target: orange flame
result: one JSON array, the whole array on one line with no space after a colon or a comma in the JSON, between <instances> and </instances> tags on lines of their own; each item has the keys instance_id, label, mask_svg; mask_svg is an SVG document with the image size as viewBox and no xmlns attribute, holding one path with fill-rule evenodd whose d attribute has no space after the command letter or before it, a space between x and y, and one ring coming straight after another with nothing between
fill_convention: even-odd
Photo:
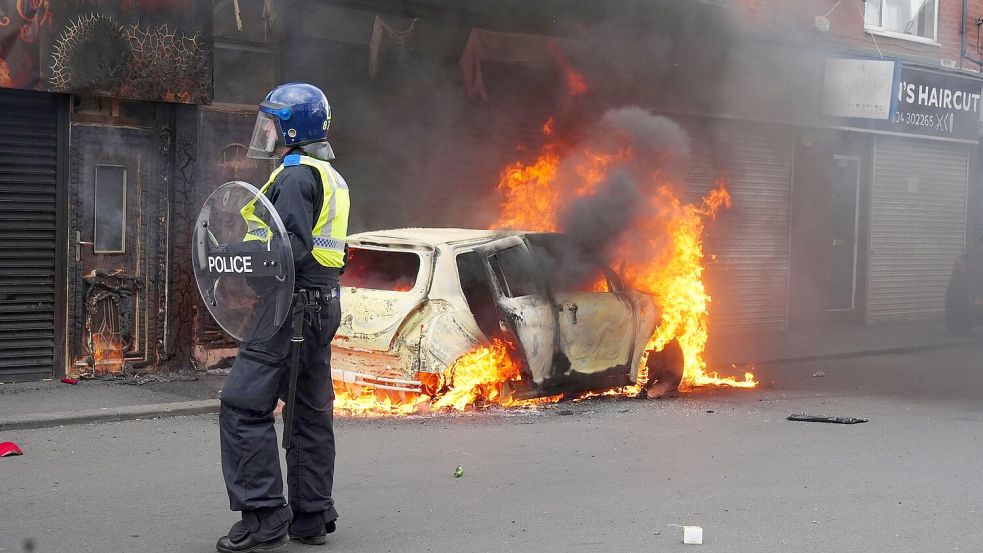
<instances>
[{"instance_id":1,"label":"orange flame","mask_svg":"<svg viewBox=\"0 0 983 553\"><path fill-rule=\"evenodd\" d=\"M92 343L93 376L102 376L107 374L120 374L123 370L123 358L122 345L117 337L106 337L97 333L93 333L91 337Z\"/></svg>"},{"instance_id":2,"label":"orange flame","mask_svg":"<svg viewBox=\"0 0 983 553\"><path fill-rule=\"evenodd\" d=\"M471 408L492 405L511 407L531 406L558 400L558 396L554 397L530 399L515 399L510 391L522 380L519 363L512 357L508 343L495 338L490 345L479 347L457 359L444 377L448 385L446 389L436 393L433 397L423 394L394 397L366 388L359 394L342 391L336 393L334 409L351 415L372 416L423 414L436 411L464 411Z\"/></svg>"},{"instance_id":3,"label":"orange flame","mask_svg":"<svg viewBox=\"0 0 983 553\"><path fill-rule=\"evenodd\" d=\"M731 207L731 199L722 180L704 199L701 205L686 204L681 201L663 174L649 175L651 192L647 198L643 217L639 218L631 232L631 239L622 239L615 247L616 263L629 287L654 295L661 312L662 322L648 342L647 351L660 351L674 339L678 340L684 354L683 388L713 385L752 387L757 385L752 373L745 373L743 381L709 372L703 354L709 334L709 307L711 299L703 284L704 256L702 242L705 222L715 219L718 209ZM558 231L557 217L576 199L593 194L612 168L621 163L630 164L635 156L629 148L611 153L579 148L566 148L553 142L544 146L538 158L530 164L514 163L502 172L499 188L502 198L499 218L494 227L547 232ZM647 379L644 362L640 372L640 383ZM637 387L632 387L628 392L637 392Z\"/></svg>"},{"instance_id":4,"label":"orange flame","mask_svg":"<svg viewBox=\"0 0 983 553\"><path fill-rule=\"evenodd\" d=\"M542 127L542 131L543 135L548 136L552 136L554 124L554 120L551 116Z\"/></svg>"},{"instance_id":5,"label":"orange flame","mask_svg":"<svg viewBox=\"0 0 983 553\"><path fill-rule=\"evenodd\" d=\"M562 71L568 94L572 97L578 96L586 93L589 89L584 75L575 68L573 66L566 54L558 44L554 42L550 42L547 47L547 52Z\"/></svg>"}]
</instances>

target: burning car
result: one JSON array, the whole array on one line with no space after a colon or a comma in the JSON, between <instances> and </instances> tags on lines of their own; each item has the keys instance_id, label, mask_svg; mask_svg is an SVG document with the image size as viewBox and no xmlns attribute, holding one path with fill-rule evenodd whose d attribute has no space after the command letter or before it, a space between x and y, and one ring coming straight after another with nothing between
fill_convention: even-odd
<instances>
[{"instance_id":1,"label":"burning car","mask_svg":"<svg viewBox=\"0 0 983 553\"><path fill-rule=\"evenodd\" d=\"M674 390L682 380L683 360L679 346L674 341L657 354L646 355L645 347L660 321L656 303L650 295L627 288L616 272L562 234L452 229L401 229L358 234L349 237L349 260L342 283L342 321L333 348L332 375L336 389L359 395L367 390L392 394L421 394L433 397L453 381L449 369L464 355L493 341L506 343L518 363L520 377L509 383L511 396L526 398L629 385L641 380L658 383L659 394ZM644 358L648 370L638 374Z\"/></svg>"}]
</instances>

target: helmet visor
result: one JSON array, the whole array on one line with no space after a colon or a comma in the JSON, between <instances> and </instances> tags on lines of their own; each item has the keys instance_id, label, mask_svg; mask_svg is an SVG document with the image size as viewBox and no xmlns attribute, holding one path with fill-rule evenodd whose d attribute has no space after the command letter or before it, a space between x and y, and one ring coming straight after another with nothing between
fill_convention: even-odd
<instances>
[{"instance_id":1,"label":"helmet visor","mask_svg":"<svg viewBox=\"0 0 983 553\"><path fill-rule=\"evenodd\" d=\"M247 157L255 159L272 159L281 141L277 125L275 116L262 112L258 112L257 117L252 136L247 153Z\"/></svg>"}]
</instances>

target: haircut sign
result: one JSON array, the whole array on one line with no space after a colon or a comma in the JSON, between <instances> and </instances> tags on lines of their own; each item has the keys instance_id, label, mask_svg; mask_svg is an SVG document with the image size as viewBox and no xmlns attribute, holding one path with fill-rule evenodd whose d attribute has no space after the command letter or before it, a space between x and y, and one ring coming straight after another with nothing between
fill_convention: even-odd
<instances>
[{"instance_id":1,"label":"haircut sign","mask_svg":"<svg viewBox=\"0 0 983 553\"><path fill-rule=\"evenodd\" d=\"M979 137L981 125L981 81L951 73L901 66L901 62L882 60L850 60L832 59L827 61L824 91L824 116L847 119L850 126L905 133L976 141ZM894 70L887 69L888 65L896 65Z\"/></svg>"},{"instance_id":2,"label":"haircut sign","mask_svg":"<svg viewBox=\"0 0 983 553\"><path fill-rule=\"evenodd\" d=\"M909 132L959 138L975 139L979 134L980 118L981 87L979 81L905 68L902 72L900 81L897 86L897 109L890 122L892 127Z\"/></svg>"}]
</instances>

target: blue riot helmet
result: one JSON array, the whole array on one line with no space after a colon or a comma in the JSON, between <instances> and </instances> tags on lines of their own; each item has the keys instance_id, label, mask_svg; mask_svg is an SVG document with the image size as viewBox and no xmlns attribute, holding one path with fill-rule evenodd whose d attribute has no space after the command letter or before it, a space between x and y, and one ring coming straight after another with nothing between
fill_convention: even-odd
<instances>
[{"instance_id":1,"label":"blue riot helmet","mask_svg":"<svg viewBox=\"0 0 983 553\"><path fill-rule=\"evenodd\" d=\"M256 159L273 159L278 149L285 146L299 146L308 154L326 161L333 159L334 155L327 141L327 135L331 119L330 105L322 91L315 86L303 83L289 83L280 86L271 91L260 105L247 156Z\"/></svg>"}]
</instances>

